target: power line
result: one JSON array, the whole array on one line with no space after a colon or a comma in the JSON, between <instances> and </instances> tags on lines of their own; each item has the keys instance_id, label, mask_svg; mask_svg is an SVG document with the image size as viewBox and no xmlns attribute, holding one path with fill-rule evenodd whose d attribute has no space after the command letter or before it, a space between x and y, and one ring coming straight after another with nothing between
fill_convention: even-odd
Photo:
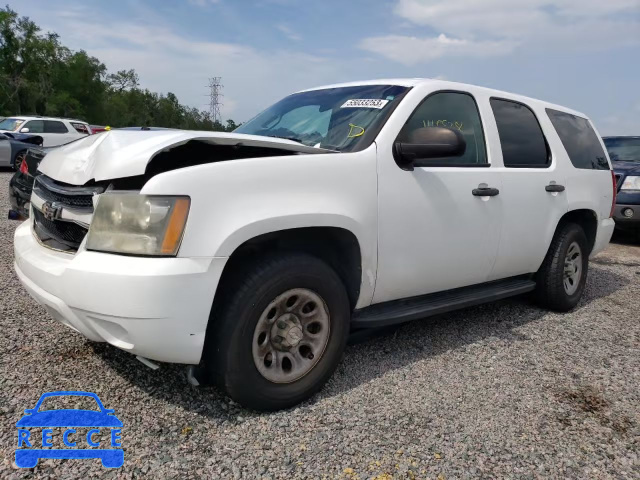
<instances>
[{"instance_id":1,"label":"power line","mask_svg":"<svg viewBox=\"0 0 640 480\"><path fill-rule=\"evenodd\" d=\"M221 93L223 86L220 82L221 82L221 77L213 77L209 79L209 85L210 93L207 95L210 97L209 106L209 110L212 121L221 123L221 114L220 107L223 105L220 100L223 95Z\"/></svg>"}]
</instances>

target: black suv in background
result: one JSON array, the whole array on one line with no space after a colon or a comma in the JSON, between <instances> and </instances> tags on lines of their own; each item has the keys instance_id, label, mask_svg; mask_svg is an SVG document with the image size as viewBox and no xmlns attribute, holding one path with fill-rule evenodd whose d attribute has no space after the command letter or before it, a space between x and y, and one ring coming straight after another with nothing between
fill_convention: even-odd
<instances>
[{"instance_id":1,"label":"black suv in background","mask_svg":"<svg viewBox=\"0 0 640 480\"><path fill-rule=\"evenodd\" d=\"M617 229L632 231L640 235L640 136L615 136L613 137L604 137L603 139L608 151L616 177L618 191L616 205L614 211L614 217Z\"/></svg>"}]
</instances>

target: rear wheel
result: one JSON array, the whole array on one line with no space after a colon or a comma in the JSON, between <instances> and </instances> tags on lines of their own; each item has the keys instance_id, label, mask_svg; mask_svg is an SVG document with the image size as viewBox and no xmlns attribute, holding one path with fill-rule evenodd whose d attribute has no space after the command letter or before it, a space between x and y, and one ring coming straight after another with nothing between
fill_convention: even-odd
<instances>
[{"instance_id":1,"label":"rear wheel","mask_svg":"<svg viewBox=\"0 0 640 480\"><path fill-rule=\"evenodd\" d=\"M537 274L537 286L536 293L539 303L544 306L559 311L568 311L575 307L579 301L585 288L588 269L588 242L583 229L578 224L568 223L559 228L554 237L546 257Z\"/></svg>"},{"instance_id":2,"label":"rear wheel","mask_svg":"<svg viewBox=\"0 0 640 480\"><path fill-rule=\"evenodd\" d=\"M333 373L341 358L348 337L350 317L350 305L344 285L336 272L320 259L304 254L280 254L265 260L251 268L235 285L227 285L223 293L226 297L222 306L214 312L204 360L206 368L216 382L235 400L247 407L259 410L275 410L290 407L308 398L318 391Z\"/></svg>"}]
</instances>

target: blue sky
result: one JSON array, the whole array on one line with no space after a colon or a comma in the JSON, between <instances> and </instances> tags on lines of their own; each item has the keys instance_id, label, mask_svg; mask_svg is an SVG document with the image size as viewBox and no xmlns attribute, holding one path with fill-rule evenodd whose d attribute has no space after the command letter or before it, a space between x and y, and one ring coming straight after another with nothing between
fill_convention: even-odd
<instances>
[{"instance_id":1,"label":"blue sky","mask_svg":"<svg viewBox=\"0 0 640 480\"><path fill-rule=\"evenodd\" d=\"M221 76L224 87L223 117L243 121L290 92L318 85L372 78L407 77L434 77L498 88L551 101L582 111L592 117L602 134L640 134L640 0L325 0L313 2L298 0L115 0L108 2L81 2L65 0L23 0L9 4L14 10L35 20L43 29L58 32L63 43L73 49L84 49L101 59L111 71L133 68L139 73L142 86L158 92L174 92L183 103L205 109L207 76Z\"/></svg>"}]
</instances>

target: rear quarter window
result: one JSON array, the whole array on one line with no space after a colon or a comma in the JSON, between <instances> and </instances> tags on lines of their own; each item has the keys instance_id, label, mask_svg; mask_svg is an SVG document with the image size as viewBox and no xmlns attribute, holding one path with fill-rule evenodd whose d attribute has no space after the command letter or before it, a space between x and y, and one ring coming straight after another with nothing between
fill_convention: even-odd
<instances>
[{"instance_id":1,"label":"rear quarter window","mask_svg":"<svg viewBox=\"0 0 640 480\"><path fill-rule=\"evenodd\" d=\"M599 139L588 120L568 113L550 109L546 109L547 114L560 138L573 166L580 169L609 170L609 166L606 156Z\"/></svg>"},{"instance_id":2,"label":"rear quarter window","mask_svg":"<svg viewBox=\"0 0 640 480\"><path fill-rule=\"evenodd\" d=\"M44 120L44 133L68 133L68 129L63 122L58 121Z\"/></svg>"}]
</instances>

